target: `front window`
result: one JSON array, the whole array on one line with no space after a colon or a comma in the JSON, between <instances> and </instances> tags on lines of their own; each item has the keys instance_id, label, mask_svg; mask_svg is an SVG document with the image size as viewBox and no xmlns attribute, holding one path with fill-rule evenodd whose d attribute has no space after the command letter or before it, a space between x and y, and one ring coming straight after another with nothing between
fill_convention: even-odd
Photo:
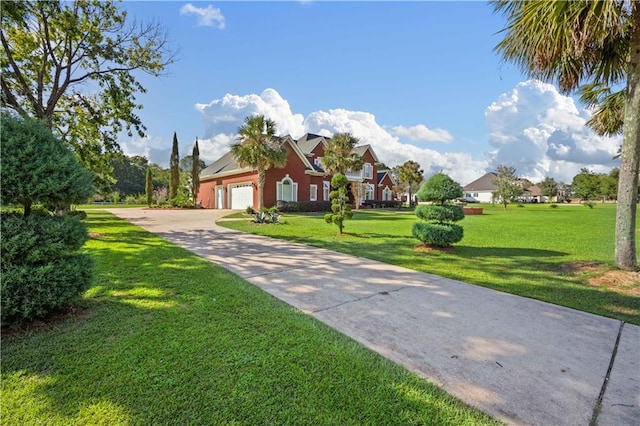
<instances>
[{"instance_id":1,"label":"front window","mask_svg":"<svg viewBox=\"0 0 640 426\"><path fill-rule=\"evenodd\" d=\"M297 201L297 183L293 182L288 175L280 182L276 182L276 193L277 200L286 201Z\"/></svg>"},{"instance_id":2,"label":"front window","mask_svg":"<svg viewBox=\"0 0 640 426\"><path fill-rule=\"evenodd\" d=\"M329 201L330 199L330 182L328 181L323 181L323 200L325 201Z\"/></svg>"},{"instance_id":3,"label":"front window","mask_svg":"<svg viewBox=\"0 0 640 426\"><path fill-rule=\"evenodd\" d=\"M316 201L317 199L317 195L318 189L317 185L313 184L311 185L310 186L310 201Z\"/></svg>"},{"instance_id":4,"label":"front window","mask_svg":"<svg viewBox=\"0 0 640 426\"><path fill-rule=\"evenodd\" d=\"M374 186L370 184L365 184L364 187L364 200L373 200L374 198Z\"/></svg>"},{"instance_id":5,"label":"front window","mask_svg":"<svg viewBox=\"0 0 640 426\"><path fill-rule=\"evenodd\" d=\"M390 188L386 187L385 187L382 193L383 202L384 201L391 201L392 199L392 191Z\"/></svg>"},{"instance_id":6,"label":"front window","mask_svg":"<svg viewBox=\"0 0 640 426\"><path fill-rule=\"evenodd\" d=\"M370 163L366 163L364 164L363 173L363 177L366 179L372 179L373 177L373 167Z\"/></svg>"}]
</instances>

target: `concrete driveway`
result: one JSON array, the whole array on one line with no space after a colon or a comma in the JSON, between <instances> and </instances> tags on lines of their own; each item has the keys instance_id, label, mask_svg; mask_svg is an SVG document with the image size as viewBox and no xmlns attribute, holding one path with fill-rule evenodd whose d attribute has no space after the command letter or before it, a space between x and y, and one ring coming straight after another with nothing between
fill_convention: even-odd
<instances>
[{"instance_id":1,"label":"concrete driveway","mask_svg":"<svg viewBox=\"0 0 640 426\"><path fill-rule=\"evenodd\" d=\"M589 425L593 418L597 425L640 425L640 327L598 316L349 255L224 229L214 223L229 211L213 210L108 209L113 213L230 270L269 293L294 306L443 388L451 394L509 424L554 425Z\"/></svg>"}]
</instances>

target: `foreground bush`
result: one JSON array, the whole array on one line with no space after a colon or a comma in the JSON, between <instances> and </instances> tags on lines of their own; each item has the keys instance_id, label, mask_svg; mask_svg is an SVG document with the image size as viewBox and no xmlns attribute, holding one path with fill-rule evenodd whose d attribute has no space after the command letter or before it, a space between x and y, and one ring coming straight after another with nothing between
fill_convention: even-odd
<instances>
[{"instance_id":1,"label":"foreground bush","mask_svg":"<svg viewBox=\"0 0 640 426\"><path fill-rule=\"evenodd\" d=\"M67 305L90 285L92 273L92 259L87 255L78 252L87 239L86 226L78 218L70 216L53 216L40 212L35 212L26 217L19 213L5 213L1 215L0 230L2 236L0 247L2 259L1 269L2 277L1 286L2 322L6 323L31 319L44 316Z\"/></svg>"},{"instance_id":2,"label":"foreground bush","mask_svg":"<svg viewBox=\"0 0 640 426\"><path fill-rule=\"evenodd\" d=\"M92 271L92 261L86 255L80 254L79 250L88 238L86 227L81 221L83 212L68 213L68 204L86 202L93 191L92 177L77 161L73 153L41 122L31 119L23 119L2 114L2 127L0 149L0 201L3 206L21 206L20 211L1 214L1 298L2 308L1 319L4 323L44 316L68 304L90 285ZM59 213L66 212L62 217L34 209L34 205L41 205Z\"/></svg>"}]
</instances>

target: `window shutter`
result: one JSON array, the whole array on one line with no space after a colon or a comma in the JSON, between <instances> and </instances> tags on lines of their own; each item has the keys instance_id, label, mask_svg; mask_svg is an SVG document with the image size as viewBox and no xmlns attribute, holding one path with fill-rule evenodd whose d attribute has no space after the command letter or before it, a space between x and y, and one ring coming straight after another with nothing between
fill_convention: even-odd
<instances>
[{"instance_id":1,"label":"window shutter","mask_svg":"<svg viewBox=\"0 0 640 426\"><path fill-rule=\"evenodd\" d=\"M297 195L298 189L298 185L297 183L293 183L292 188L292 201L297 201L298 199Z\"/></svg>"},{"instance_id":2,"label":"window shutter","mask_svg":"<svg viewBox=\"0 0 640 426\"><path fill-rule=\"evenodd\" d=\"M282 200L282 183L280 182L276 182L276 200Z\"/></svg>"}]
</instances>

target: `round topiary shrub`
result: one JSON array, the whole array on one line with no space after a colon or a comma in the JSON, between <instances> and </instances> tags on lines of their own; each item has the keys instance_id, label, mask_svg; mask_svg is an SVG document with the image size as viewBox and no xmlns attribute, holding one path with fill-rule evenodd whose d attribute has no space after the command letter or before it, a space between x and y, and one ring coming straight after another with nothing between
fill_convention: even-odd
<instances>
[{"instance_id":1,"label":"round topiary shrub","mask_svg":"<svg viewBox=\"0 0 640 426\"><path fill-rule=\"evenodd\" d=\"M425 244L440 247L446 247L463 239L463 228L457 224L441 223L417 222L413 224L412 233L413 237L421 241Z\"/></svg>"},{"instance_id":2,"label":"round topiary shrub","mask_svg":"<svg viewBox=\"0 0 640 426\"><path fill-rule=\"evenodd\" d=\"M451 200L461 197L463 193L459 184L443 173L438 173L425 182L418 192L417 196L420 200L435 203L427 205L419 205L415 210L416 216L423 221L414 223L412 230L412 235L425 244L441 247L446 247L458 242L463 238L463 228L453 223L461 220L465 217L463 207L451 204Z\"/></svg>"},{"instance_id":3,"label":"round topiary shrub","mask_svg":"<svg viewBox=\"0 0 640 426\"><path fill-rule=\"evenodd\" d=\"M419 205L415 210L415 214L419 219L427 221L435 221L440 223L447 222L456 222L464 219L465 215L462 207L455 205Z\"/></svg>"}]
</instances>

